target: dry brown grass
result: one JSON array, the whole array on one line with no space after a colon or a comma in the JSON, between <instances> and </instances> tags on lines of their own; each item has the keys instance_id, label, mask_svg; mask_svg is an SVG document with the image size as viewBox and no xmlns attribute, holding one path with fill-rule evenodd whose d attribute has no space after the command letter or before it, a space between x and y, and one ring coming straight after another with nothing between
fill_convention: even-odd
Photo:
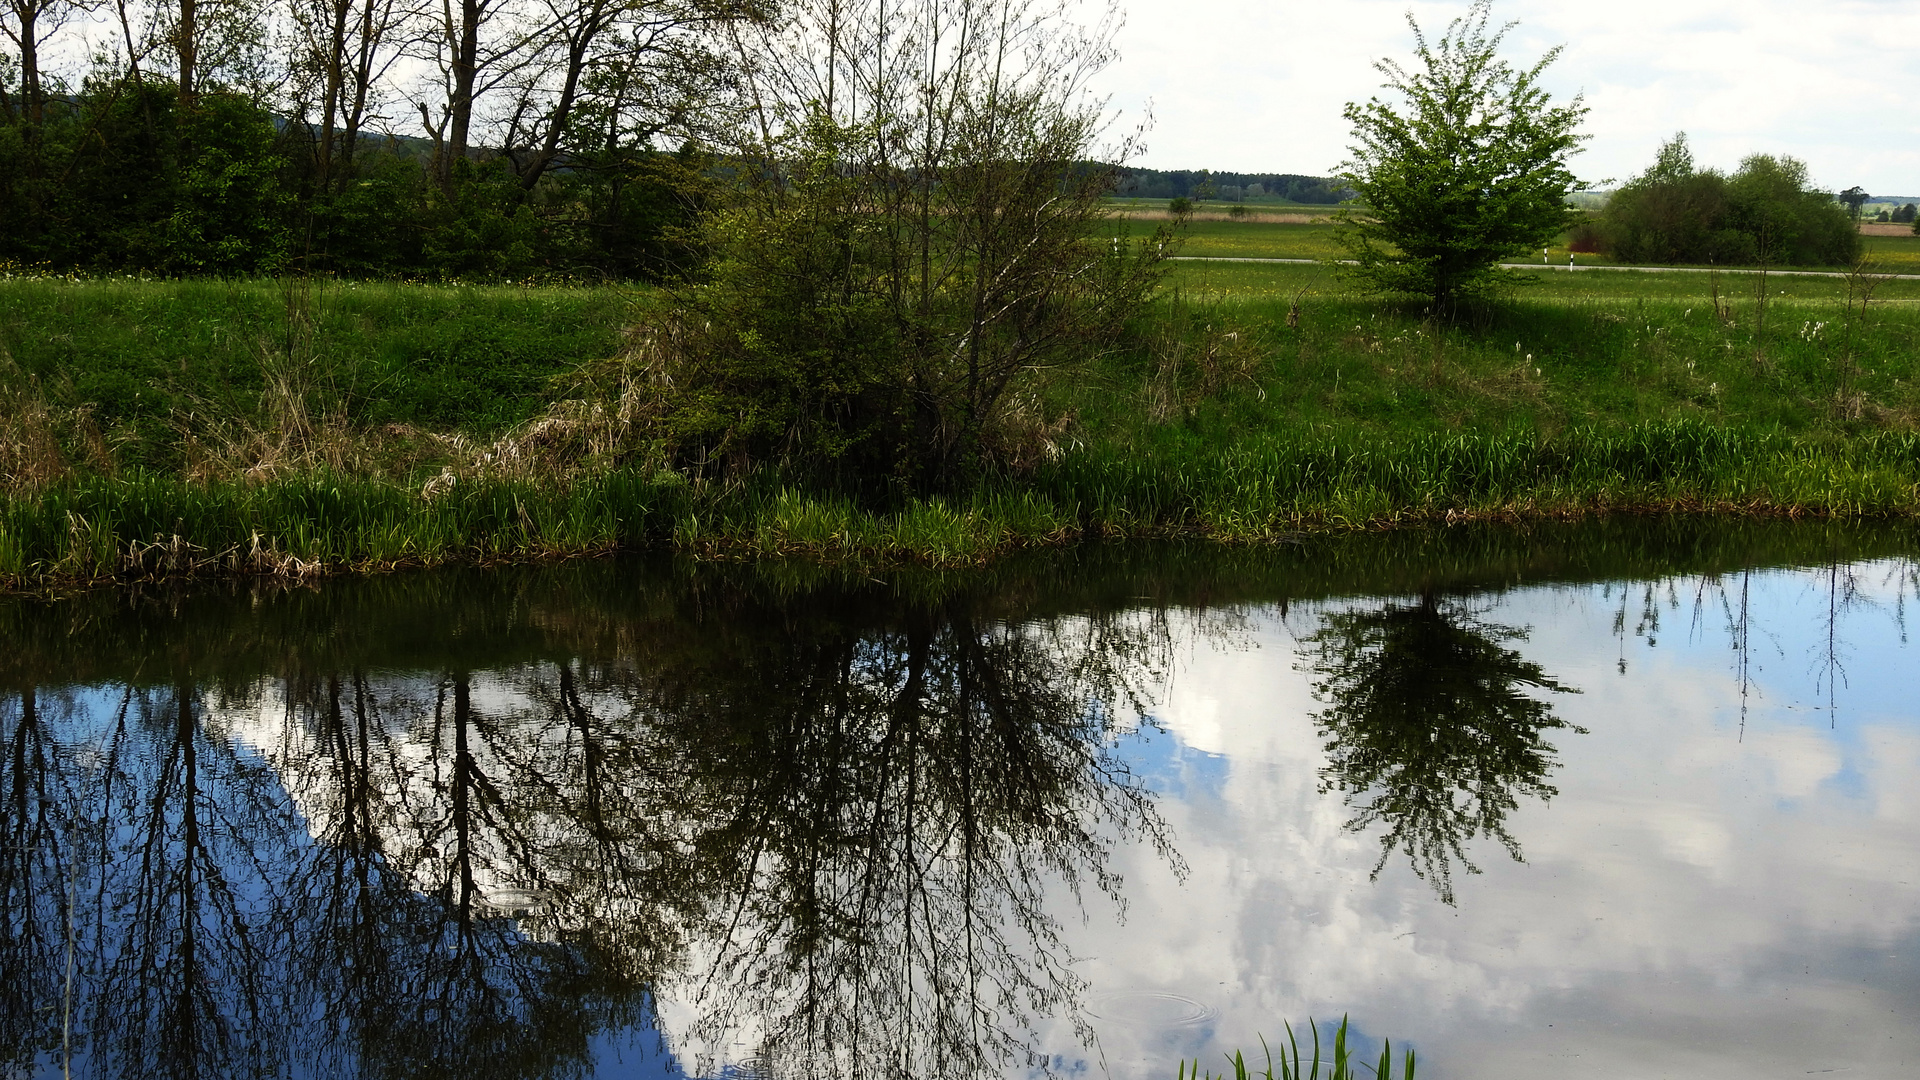
<instances>
[{"instance_id":1,"label":"dry brown grass","mask_svg":"<svg viewBox=\"0 0 1920 1080\"><path fill-rule=\"evenodd\" d=\"M1072 446L1080 442L1075 436L1077 417L1070 411L1049 413L1047 405L1037 393L1018 392L1005 395L998 404L986 430L987 452L992 458L1016 473L1026 472L1046 462L1057 460Z\"/></svg>"},{"instance_id":2,"label":"dry brown grass","mask_svg":"<svg viewBox=\"0 0 1920 1080\"><path fill-rule=\"evenodd\" d=\"M87 410L60 409L50 405L36 377L21 371L4 348L0 348L0 493L21 493L35 490L73 475L76 463L106 474L113 472L113 458L106 441Z\"/></svg>"}]
</instances>

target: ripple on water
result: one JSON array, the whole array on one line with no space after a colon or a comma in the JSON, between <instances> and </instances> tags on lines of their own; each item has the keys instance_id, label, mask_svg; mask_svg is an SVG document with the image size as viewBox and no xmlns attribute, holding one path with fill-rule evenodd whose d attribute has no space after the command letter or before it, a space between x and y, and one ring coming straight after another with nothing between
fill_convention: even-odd
<instances>
[{"instance_id":1,"label":"ripple on water","mask_svg":"<svg viewBox=\"0 0 1920 1080\"><path fill-rule=\"evenodd\" d=\"M1175 994L1145 991L1128 991L1092 994L1087 1005L1087 1012L1097 1018L1126 1024L1160 1028L1194 1027L1208 1023L1217 1018L1217 1010L1196 1000Z\"/></svg>"}]
</instances>

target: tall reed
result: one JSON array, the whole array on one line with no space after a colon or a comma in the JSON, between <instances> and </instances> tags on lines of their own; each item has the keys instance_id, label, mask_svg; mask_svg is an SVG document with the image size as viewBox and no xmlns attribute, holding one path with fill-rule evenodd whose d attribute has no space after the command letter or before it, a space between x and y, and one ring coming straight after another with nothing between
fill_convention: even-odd
<instances>
[{"instance_id":1,"label":"tall reed","mask_svg":"<svg viewBox=\"0 0 1920 1080\"><path fill-rule=\"evenodd\" d=\"M1289 1022L1286 1026L1288 1044L1280 1048L1277 1074L1273 1051L1262 1037L1266 1060L1265 1072L1255 1071L1248 1065L1242 1052L1236 1051L1226 1059L1232 1068L1217 1075L1210 1070L1203 1072L1197 1058L1189 1071L1188 1062L1181 1062L1176 1080L1356 1080L1360 1080L1360 1069L1367 1069L1375 1080L1393 1080L1394 1059L1390 1040L1385 1040L1377 1062L1371 1065L1357 1060L1348 1042L1349 1019L1344 1016L1334 1032L1329 1057L1323 1062L1327 1071L1323 1074L1322 1046L1318 1027L1310 1019L1308 1026L1311 1036L1311 1059L1303 1059L1299 1041ZM1404 1055L1401 1080L1416 1080L1416 1053L1409 1048Z\"/></svg>"},{"instance_id":2,"label":"tall reed","mask_svg":"<svg viewBox=\"0 0 1920 1080\"><path fill-rule=\"evenodd\" d=\"M1083 536L1192 536L1260 543L1307 532L1495 519L1558 518L1610 512L1705 511L1846 518L1920 513L1920 433L1887 430L1833 442L1677 419L1610 429L1578 428L1559 435L1443 433L1372 442L1349 436L1260 442L1211 453L1083 448L1022 476L985 481L969 492L875 505L841 493L800 486L769 472L730 482L690 480L674 472L623 466L574 474L488 470L441 474L421 487L325 470L247 481L194 482L144 472L61 481L16 493L0 506L0 587L215 572L293 575L590 554L644 546L668 546L716 557L782 557L955 566L976 564L1016 548L1065 542Z\"/></svg>"}]
</instances>

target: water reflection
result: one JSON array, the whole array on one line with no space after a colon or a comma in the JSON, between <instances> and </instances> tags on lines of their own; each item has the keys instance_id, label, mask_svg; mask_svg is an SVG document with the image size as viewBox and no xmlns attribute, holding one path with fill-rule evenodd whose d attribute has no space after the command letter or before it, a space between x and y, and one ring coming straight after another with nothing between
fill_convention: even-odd
<instances>
[{"instance_id":1,"label":"water reflection","mask_svg":"<svg viewBox=\"0 0 1920 1080\"><path fill-rule=\"evenodd\" d=\"M1329 612L1306 642L1315 695L1327 706L1314 716L1327 755L1321 789L1344 793L1356 811L1346 828L1359 833L1382 827L1376 877L1396 850L1405 854L1414 873L1431 884L1444 902L1454 904L1453 865L1479 874L1465 847L1478 836L1497 840L1515 861L1524 861L1521 846L1505 823L1522 798L1550 799L1557 791L1546 779L1555 766L1555 749L1544 733L1558 729L1586 733L1555 716L1549 703L1527 692L1575 693L1504 643L1525 640L1527 630L1484 621L1460 598L1444 600L1430 587L1414 602Z\"/></svg>"},{"instance_id":2,"label":"water reflection","mask_svg":"<svg viewBox=\"0 0 1920 1080\"><path fill-rule=\"evenodd\" d=\"M73 690L61 724L51 724L39 690L22 689L7 706L6 1025L23 1056L72 1053L97 1075L215 1077L282 1073L510 1077L585 1073L604 1034L651 1023L653 1002L666 991L699 1010L693 1038L732 1060L759 1060L770 1075L981 1075L1022 1059L1034 1016L1073 1015L1081 987L1060 947L1061 889L1119 896L1106 860L1114 842L1165 839L1148 795L1113 750L1135 720L1168 638L1162 621L1116 614L1006 621L963 594L902 606L873 599L805 608L708 581L654 615L617 621L618 648L556 661L399 671L267 655L246 676ZM610 629L574 610L534 610L560 646ZM72 998L77 1035L62 1044L61 1007Z\"/></svg>"},{"instance_id":3,"label":"water reflection","mask_svg":"<svg viewBox=\"0 0 1920 1080\"><path fill-rule=\"evenodd\" d=\"M628 1073L966 1077L1099 1068L1128 1073L1116 1028L1176 1027L1198 1039L1241 1016L1207 964L1340 986L1341 971L1392 969L1349 924L1330 928L1323 948L1293 947L1338 910L1324 895L1248 911L1261 939L1203 962L1205 985L1169 977L1171 941L1237 885L1182 889L1180 845L1216 864L1256 857L1324 809L1363 841L1382 906L1475 914L1455 871L1479 872L1488 848L1539 854L1538 807L1586 745L1600 677L1536 643L1545 619L1502 606L1514 581L1662 580L1605 589L1624 672L1628 626L1651 642L1688 573L1693 617L1722 604L1741 665L1768 630L1750 610L1741 567L1761 559L1832 566L1834 620L1854 596L1830 534L1784 531L1720 538L1675 531L1403 534L1279 552L1091 549L975 575L902 575L883 582L794 569L601 564L342 582L286 593L235 587L0 605L0 1070L104 1077L306 1075L530 1077L611 1074L610 1045L655 1051ZM1311 685L1233 710L1215 750L1241 769L1263 739L1288 739L1306 801L1219 845L1207 833L1204 784L1152 791L1194 718L1164 701L1171 675L1203 651ZM1371 1025L1396 1033L1404 1010L1361 997L1264 999L1266 1031L1281 1017L1378 1008ZM1313 625L1285 659L1258 660L1269 611L1292 611ZM1144 879L1151 917L1138 928L1108 931ZM1161 976L1112 981L1110 966L1131 955L1158 957ZM1395 859L1426 880L1416 899L1390 893ZM1908 538L1865 536L1847 551L1908 550ZM1845 637L1829 623L1826 671L1838 671ZM1288 869L1302 891L1324 864L1302 859Z\"/></svg>"}]
</instances>

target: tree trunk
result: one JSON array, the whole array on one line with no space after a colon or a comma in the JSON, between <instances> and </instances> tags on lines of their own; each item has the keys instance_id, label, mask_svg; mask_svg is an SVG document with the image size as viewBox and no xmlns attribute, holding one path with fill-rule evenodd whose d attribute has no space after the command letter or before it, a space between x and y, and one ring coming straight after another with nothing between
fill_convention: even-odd
<instances>
[{"instance_id":1,"label":"tree trunk","mask_svg":"<svg viewBox=\"0 0 1920 1080\"><path fill-rule=\"evenodd\" d=\"M329 35L325 65L325 83L322 127L317 160L319 184L322 190L328 190L335 171L336 126L344 96L346 31L351 0L331 0Z\"/></svg>"},{"instance_id":2,"label":"tree trunk","mask_svg":"<svg viewBox=\"0 0 1920 1080\"><path fill-rule=\"evenodd\" d=\"M459 20L451 27L454 50L450 65L453 82L447 114L448 134L444 160L440 163L442 185L450 187L455 163L467 157L474 102L474 89L477 77L479 24L484 15L484 5L478 0L459 0Z\"/></svg>"},{"instance_id":3,"label":"tree trunk","mask_svg":"<svg viewBox=\"0 0 1920 1080\"><path fill-rule=\"evenodd\" d=\"M192 106L197 96L196 75L197 19L196 0L180 0L180 15L175 42L179 65L178 90L180 106L184 109Z\"/></svg>"},{"instance_id":4,"label":"tree trunk","mask_svg":"<svg viewBox=\"0 0 1920 1080\"><path fill-rule=\"evenodd\" d=\"M365 116L367 98L374 73L375 53L377 48L375 14L377 0L363 0L358 48L353 74L353 99L350 107L344 109L344 129L341 153L343 161L349 164L355 159L360 128ZM378 28L379 36L384 38L388 24L383 20Z\"/></svg>"},{"instance_id":5,"label":"tree trunk","mask_svg":"<svg viewBox=\"0 0 1920 1080\"><path fill-rule=\"evenodd\" d=\"M19 26L18 44L21 60L21 114L30 128L37 128L43 121L44 101L37 55L37 21L39 13L35 0L16 1L14 6Z\"/></svg>"}]
</instances>

